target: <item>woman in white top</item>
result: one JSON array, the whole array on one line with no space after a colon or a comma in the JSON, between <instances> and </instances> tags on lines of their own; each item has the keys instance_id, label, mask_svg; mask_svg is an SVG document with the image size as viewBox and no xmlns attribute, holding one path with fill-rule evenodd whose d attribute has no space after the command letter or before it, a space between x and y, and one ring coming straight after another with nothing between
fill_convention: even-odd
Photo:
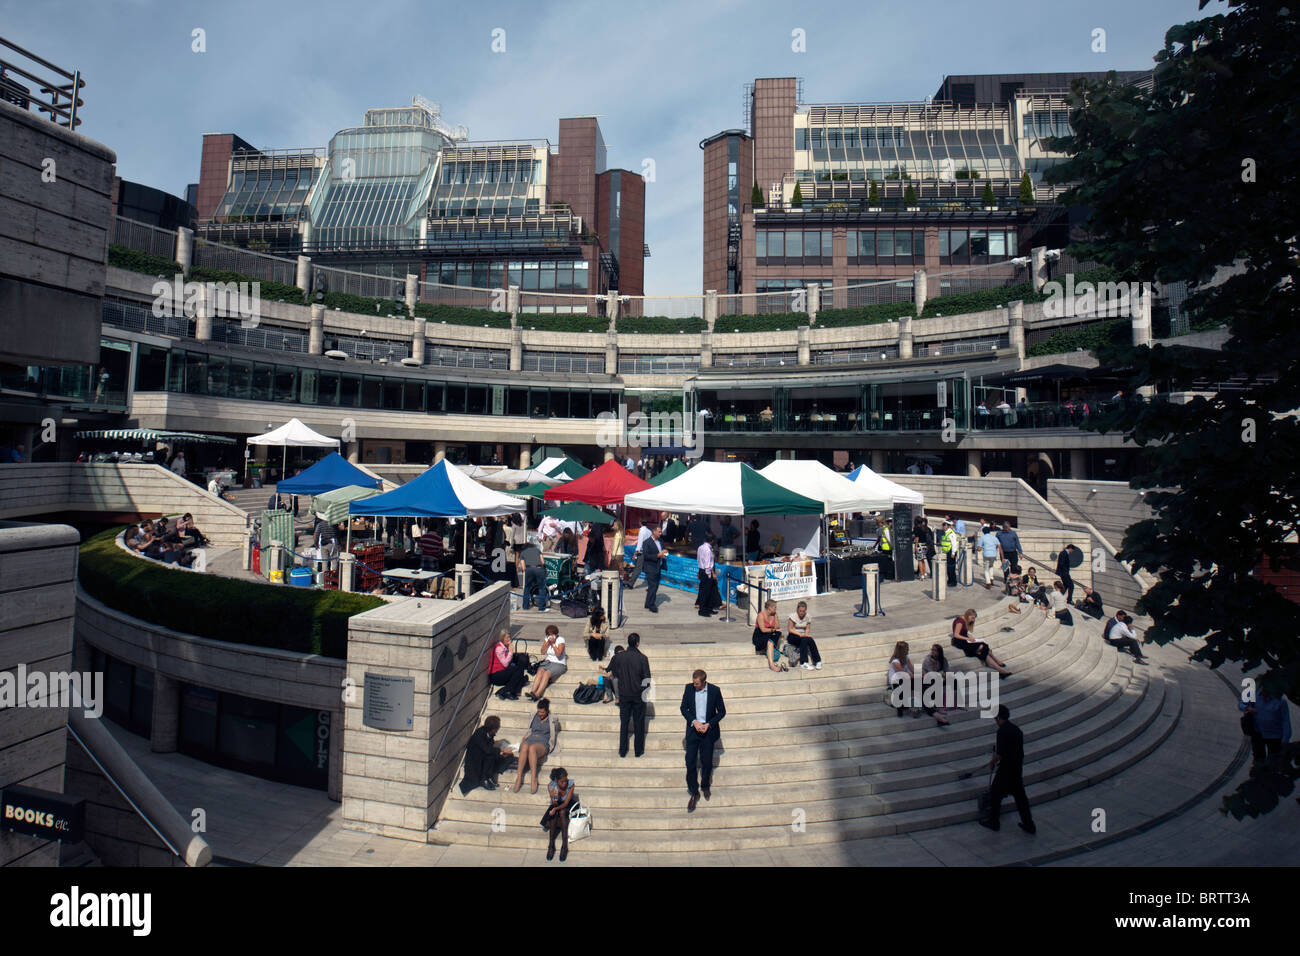
<instances>
[{"instance_id":1,"label":"woman in white top","mask_svg":"<svg viewBox=\"0 0 1300 956\"><path fill-rule=\"evenodd\" d=\"M822 660L816 644L811 635L811 620L808 614L806 602L800 601L795 610L788 618L787 644L799 650L802 668L809 670L822 668Z\"/></svg>"},{"instance_id":2,"label":"woman in white top","mask_svg":"<svg viewBox=\"0 0 1300 956\"><path fill-rule=\"evenodd\" d=\"M1065 594L1065 587L1062 581L1058 580L1053 583L1053 590L1047 594L1051 605L1051 609L1058 621L1068 626L1073 626L1072 616Z\"/></svg>"},{"instance_id":3,"label":"woman in white top","mask_svg":"<svg viewBox=\"0 0 1300 956\"><path fill-rule=\"evenodd\" d=\"M888 676L888 681L891 691L899 684L905 681L912 682L914 675L914 669L908 657L909 651L909 643L900 641L896 643L889 665ZM918 717L920 713L911 708L901 705L896 707L897 714L901 717L905 716L907 711L912 709ZM910 699L910 695L905 695L903 699Z\"/></svg>"},{"instance_id":4,"label":"woman in white top","mask_svg":"<svg viewBox=\"0 0 1300 956\"><path fill-rule=\"evenodd\" d=\"M557 625L551 624L546 627L546 636L540 651L543 658L538 668L533 686L525 696L532 700L540 699L550 682L564 674L567 669L567 657L564 638L559 634Z\"/></svg>"}]
</instances>

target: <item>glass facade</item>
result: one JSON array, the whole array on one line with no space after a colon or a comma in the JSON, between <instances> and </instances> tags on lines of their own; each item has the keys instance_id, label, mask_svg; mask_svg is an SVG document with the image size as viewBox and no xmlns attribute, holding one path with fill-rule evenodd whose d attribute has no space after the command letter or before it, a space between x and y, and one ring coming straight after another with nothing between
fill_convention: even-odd
<instances>
[{"instance_id":1,"label":"glass facade","mask_svg":"<svg viewBox=\"0 0 1300 956\"><path fill-rule=\"evenodd\" d=\"M1006 260L1018 256L1018 240L1016 229L992 229L973 228L969 229L939 229L939 260L941 264L981 264Z\"/></svg>"},{"instance_id":2,"label":"glass facade","mask_svg":"<svg viewBox=\"0 0 1300 956\"><path fill-rule=\"evenodd\" d=\"M219 222L281 222L298 220L309 191L321 171L311 156L287 160L281 165L255 159L243 160L237 154L232 161L233 170L230 184L213 217Z\"/></svg>"}]
</instances>

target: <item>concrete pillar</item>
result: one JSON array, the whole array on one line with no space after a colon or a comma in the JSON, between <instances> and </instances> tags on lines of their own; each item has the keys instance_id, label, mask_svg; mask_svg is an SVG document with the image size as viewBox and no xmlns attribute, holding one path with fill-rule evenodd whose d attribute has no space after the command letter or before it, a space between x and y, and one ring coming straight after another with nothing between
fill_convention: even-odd
<instances>
[{"instance_id":1,"label":"concrete pillar","mask_svg":"<svg viewBox=\"0 0 1300 956\"><path fill-rule=\"evenodd\" d=\"M899 358L904 359L912 359L914 346L911 316L902 316L899 321Z\"/></svg>"},{"instance_id":2,"label":"concrete pillar","mask_svg":"<svg viewBox=\"0 0 1300 956\"><path fill-rule=\"evenodd\" d=\"M701 333L701 367L709 367L713 365L713 353L711 339L711 331L707 329Z\"/></svg>"},{"instance_id":3,"label":"concrete pillar","mask_svg":"<svg viewBox=\"0 0 1300 956\"><path fill-rule=\"evenodd\" d=\"M509 371L522 371L523 340L523 329L517 326L511 328L509 360Z\"/></svg>"},{"instance_id":4,"label":"concrete pillar","mask_svg":"<svg viewBox=\"0 0 1300 956\"><path fill-rule=\"evenodd\" d=\"M820 283L810 283L806 288L806 307L809 318L809 325L815 325L817 315L820 310Z\"/></svg>"},{"instance_id":5,"label":"concrete pillar","mask_svg":"<svg viewBox=\"0 0 1300 956\"><path fill-rule=\"evenodd\" d=\"M457 599L462 599L468 597L471 593L473 565L457 563L454 567L455 588L455 592Z\"/></svg>"},{"instance_id":6,"label":"concrete pillar","mask_svg":"<svg viewBox=\"0 0 1300 956\"><path fill-rule=\"evenodd\" d=\"M419 279L417 275L407 273L405 277L404 299L408 314L413 315L416 304L418 300L418 285Z\"/></svg>"},{"instance_id":7,"label":"concrete pillar","mask_svg":"<svg viewBox=\"0 0 1300 956\"><path fill-rule=\"evenodd\" d=\"M1040 293L1047 279L1046 247L1036 247L1031 250L1031 276L1035 293Z\"/></svg>"},{"instance_id":8,"label":"concrete pillar","mask_svg":"<svg viewBox=\"0 0 1300 956\"><path fill-rule=\"evenodd\" d=\"M209 298L209 287L205 284L200 284L199 293L196 303L195 328L195 339L202 341L210 341L212 336L213 318L213 305Z\"/></svg>"},{"instance_id":9,"label":"concrete pillar","mask_svg":"<svg viewBox=\"0 0 1300 956\"><path fill-rule=\"evenodd\" d=\"M312 274L312 261L310 257L303 255L298 255L297 260L295 279L295 285L306 293L311 292Z\"/></svg>"},{"instance_id":10,"label":"concrete pillar","mask_svg":"<svg viewBox=\"0 0 1300 956\"><path fill-rule=\"evenodd\" d=\"M606 614L606 618L611 629L619 628L622 622L618 606L620 582L620 573L615 570L602 570L600 576L600 602Z\"/></svg>"},{"instance_id":11,"label":"concrete pillar","mask_svg":"<svg viewBox=\"0 0 1300 956\"><path fill-rule=\"evenodd\" d=\"M186 227L177 227L176 260L180 265L183 274L188 276L192 265L193 241L194 231Z\"/></svg>"},{"instance_id":12,"label":"concrete pillar","mask_svg":"<svg viewBox=\"0 0 1300 956\"><path fill-rule=\"evenodd\" d=\"M981 451L972 449L968 449L966 453L966 471L968 477L981 477L982 455Z\"/></svg>"},{"instance_id":13,"label":"concrete pillar","mask_svg":"<svg viewBox=\"0 0 1300 956\"><path fill-rule=\"evenodd\" d=\"M418 364L423 365L425 360L426 332L427 320L417 315L413 320L414 326L412 337L412 356Z\"/></svg>"},{"instance_id":14,"label":"concrete pillar","mask_svg":"<svg viewBox=\"0 0 1300 956\"><path fill-rule=\"evenodd\" d=\"M955 556L958 560L958 578L962 586L967 587L973 586L973 556L965 539L959 539L961 546L961 551Z\"/></svg>"},{"instance_id":15,"label":"concrete pillar","mask_svg":"<svg viewBox=\"0 0 1300 956\"><path fill-rule=\"evenodd\" d=\"M937 550L932 563L934 569L933 574L932 597L936 602L943 602L946 597L946 591L947 569L950 558L947 553Z\"/></svg>"},{"instance_id":16,"label":"concrete pillar","mask_svg":"<svg viewBox=\"0 0 1300 956\"><path fill-rule=\"evenodd\" d=\"M619 364L619 346L618 333L611 327L606 334L605 363L605 375L617 375Z\"/></svg>"},{"instance_id":17,"label":"concrete pillar","mask_svg":"<svg viewBox=\"0 0 1300 956\"><path fill-rule=\"evenodd\" d=\"M703 305L703 317L706 322L708 331L712 332L714 328L718 315L717 290L706 290Z\"/></svg>"},{"instance_id":18,"label":"concrete pillar","mask_svg":"<svg viewBox=\"0 0 1300 956\"><path fill-rule=\"evenodd\" d=\"M446 455L446 441L434 441L434 456L433 463L436 463L445 459Z\"/></svg>"},{"instance_id":19,"label":"concrete pillar","mask_svg":"<svg viewBox=\"0 0 1300 956\"><path fill-rule=\"evenodd\" d=\"M1010 303L1008 307L1009 337L1009 345L1015 352L1018 358L1023 359L1025 355L1025 339L1023 301L1019 300Z\"/></svg>"},{"instance_id":20,"label":"concrete pillar","mask_svg":"<svg viewBox=\"0 0 1300 956\"><path fill-rule=\"evenodd\" d=\"M179 726L180 682L155 670L152 709L150 740L151 751L157 753L168 753L175 752L177 748Z\"/></svg>"},{"instance_id":21,"label":"concrete pillar","mask_svg":"<svg viewBox=\"0 0 1300 956\"><path fill-rule=\"evenodd\" d=\"M340 565L339 590L345 592L354 592L354 576L356 560L355 555L349 552L342 552L339 557ZM341 735L342 728L340 726L339 730Z\"/></svg>"},{"instance_id":22,"label":"concrete pillar","mask_svg":"<svg viewBox=\"0 0 1300 956\"><path fill-rule=\"evenodd\" d=\"M872 449L870 452L870 469L878 474L883 472L885 468L885 452L881 449Z\"/></svg>"},{"instance_id":23,"label":"concrete pillar","mask_svg":"<svg viewBox=\"0 0 1300 956\"><path fill-rule=\"evenodd\" d=\"M273 583L284 583L284 553L283 542L272 539L269 543L269 548L263 555L263 566Z\"/></svg>"},{"instance_id":24,"label":"concrete pillar","mask_svg":"<svg viewBox=\"0 0 1300 956\"><path fill-rule=\"evenodd\" d=\"M517 325L520 299L519 290L519 286L512 285L507 287L506 308L510 315L512 328Z\"/></svg>"},{"instance_id":25,"label":"concrete pillar","mask_svg":"<svg viewBox=\"0 0 1300 956\"><path fill-rule=\"evenodd\" d=\"M310 308L309 343L308 353L314 355L322 355L324 343L323 329L325 312L325 306L320 303L313 303Z\"/></svg>"},{"instance_id":26,"label":"concrete pillar","mask_svg":"<svg viewBox=\"0 0 1300 956\"><path fill-rule=\"evenodd\" d=\"M918 269L914 271L914 309L917 316L921 315L927 300L928 285L927 284L927 272L923 269Z\"/></svg>"},{"instance_id":27,"label":"concrete pillar","mask_svg":"<svg viewBox=\"0 0 1300 956\"><path fill-rule=\"evenodd\" d=\"M518 467L521 469L527 469L532 467L531 460L531 448L527 445L521 445L519 456L519 463Z\"/></svg>"},{"instance_id":28,"label":"concrete pillar","mask_svg":"<svg viewBox=\"0 0 1300 956\"><path fill-rule=\"evenodd\" d=\"M1086 479L1087 463L1087 455L1085 451L1081 449L1073 449L1069 451L1070 457L1070 479L1081 480Z\"/></svg>"},{"instance_id":29,"label":"concrete pillar","mask_svg":"<svg viewBox=\"0 0 1300 956\"><path fill-rule=\"evenodd\" d=\"M798 327L798 357L797 364L801 366L806 366L810 364L810 326L803 325Z\"/></svg>"},{"instance_id":30,"label":"concrete pillar","mask_svg":"<svg viewBox=\"0 0 1300 956\"><path fill-rule=\"evenodd\" d=\"M607 294L607 317L609 320L610 329L614 328L619 312L619 294L617 289L610 289Z\"/></svg>"},{"instance_id":31,"label":"concrete pillar","mask_svg":"<svg viewBox=\"0 0 1300 956\"><path fill-rule=\"evenodd\" d=\"M1132 318L1132 338L1134 346L1150 346L1152 342L1152 294L1149 284L1143 283L1143 287L1136 300L1131 306ZM1155 385L1145 385L1138 388L1138 394L1149 402L1156 394Z\"/></svg>"}]
</instances>

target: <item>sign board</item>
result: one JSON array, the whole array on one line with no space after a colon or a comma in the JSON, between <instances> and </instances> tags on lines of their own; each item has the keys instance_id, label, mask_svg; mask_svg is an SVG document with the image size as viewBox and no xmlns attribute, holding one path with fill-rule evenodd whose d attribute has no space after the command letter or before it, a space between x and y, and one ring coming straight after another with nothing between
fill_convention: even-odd
<instances>
[{"instance_id":1,"label":"sign board","mask_svg":"<svg viewBox=\"0 0 1300 956\"><path fill-rule=\"evenodd\" d=\"M400 731L410 731L413 727L414 703L414 678L382 675L366 672L364 678L363 725L374 729Z\"/></svg>"},{"instance_id":2,"label":"sign board","mask_svg":"<svg viewBox=\"0 0 1300 956\"><path fill-rule=\"evenodd\" d=\"M84 799L22 786L9 786L0 791L0 829L47 839L77 843L84 837Z\"/></svg>"},{"instance_id":3,"label":"sign board","mask_svg":"<svg viewBox=\"0 0 1300 956\"><path fill-rule=\"evenodd\" d=\"M941 380L936 383L936 403L939 408L947 408L947 381Z\"/></svg>"},{"instance_id":4,"label":"sign board","mask_svg":"<svg viewBox=\"0 0 1300 956\"><path fill-rule=\"evenodd\" d=\"M895 571L894 580L899 581L914 581L915 571L913 563L914 535L914 505L896 502L893 509L893 543Z\"/></svg>"},{"instance_id":5,"label":"sign board","mask_svg":"<svg viewBox=\"0 0 1300 956\"><path fill-rule=\"evenodd\" d=\"M764 565L764 585L768 591L768 598L778 601L816 596L816 581L813 561L805 559Z\"/></svg>"}]
</instances>

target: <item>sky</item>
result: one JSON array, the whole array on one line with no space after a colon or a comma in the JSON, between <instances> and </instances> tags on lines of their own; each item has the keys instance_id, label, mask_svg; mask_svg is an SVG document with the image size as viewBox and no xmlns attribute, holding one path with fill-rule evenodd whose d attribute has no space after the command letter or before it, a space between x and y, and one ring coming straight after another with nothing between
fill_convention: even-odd
<instances>
[{"instance_id":1,"label":"sky","mask_svg":"<svg viewBox=\"0 0 1300 956\"><path fill-rule=\"evenodd\" d=\"M361 125L366 108L408 106L414 93L441 104L444 121L468 127L471 140L544 139L557 144L559 117L599 116L611 168L654 171L646 190L646 293L692 295L701 292L702 139L727 128L746 128L742 88L756 77L800 76L807 103L914 101L933 95L946 74L1148 69L1169 25L1198 19L1197 0L1077 0L883 3L876 0L800 4L727 0L514 3L369 0L195 2L191 0L0 0L0 36L66 69L80 69L86 82L79 131L117 151L119 176L179 195L198 178L203 133L234 132L259 148L324 147L340 128ZM194 30L202 29L205 52L195 52ZM1104 30L1105 52L1094 51L1097 29Z\"/></svg>"}]
</instances>

